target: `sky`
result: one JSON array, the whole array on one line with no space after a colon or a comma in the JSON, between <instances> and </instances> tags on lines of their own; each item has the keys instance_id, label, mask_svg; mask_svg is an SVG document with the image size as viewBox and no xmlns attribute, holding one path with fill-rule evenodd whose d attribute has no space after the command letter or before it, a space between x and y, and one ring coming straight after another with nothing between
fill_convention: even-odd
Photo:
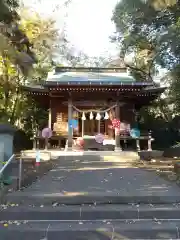
<instances>
[{"instance_id":1,"label":"sky","mask_svg":"<svg viewBox=\"0 0 180 240\"><path fill-rule=\"evenodd\" d=\"M115 44L111 43L109 38L115 30L115 26L111 21L113 10L118 0L74 0L70 3L66 9L63 6L64 0L43 0L39 1L35 0L23 0L26 6L29 6L40 13L46 15L52 15L57 22L57 26L61 29L64 25L65 26L67 37L73 47L79 51L83 51L83 52L91 57L96 57L105 55L116 56L117 54L117 50ZM56 8L55 12L53 10ZM58 8L55 6L59 6Z\"/></svg>"},{"instance_id":2,"label":"sky","mask_svg":"<svg viewBox=\"0 0 180 240\"><path fill-rule=\"evenodd\" d=\"M69 39L78 48L92 56L98 55L98 56L104 53L109 51L114 52L114 44L111 44L109 38L111 34L115 31L115 25L111 22L112 12L117 1L118 0L74 0L70 7L67 20L67 28Z\"/></svg>"}]
</instances>

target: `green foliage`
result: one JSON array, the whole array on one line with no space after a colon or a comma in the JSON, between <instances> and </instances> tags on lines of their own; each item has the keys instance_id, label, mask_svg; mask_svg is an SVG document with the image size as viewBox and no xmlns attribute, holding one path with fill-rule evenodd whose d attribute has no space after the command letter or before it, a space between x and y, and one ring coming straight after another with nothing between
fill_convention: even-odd
<instances>
[{"instance_id":1,"label":"green foliage","mask_svg":"<svg viewBox=\"0 0 180 240\"><path fill-rule=\"evenodd\" d=\"M169 99L158 99L149 107L143 107L140 111L140 119L139 126L141 130L150 130L152 131L152 135L155 140L153 143L153 149L164 149L169 147L175 144L180 139L179 130L180 125L179 125L178 121L179 121L177 117L173 118L173 111L169 111L168 103Z\"/></svg>"},{"instance_id":2,"label":"green foliage","mask_svg":"<svg viewBox=\"0 0 180 240\"><path fill-rule=\"evenodd\" d=\"M119 43L121 47L120 56L124 58L131 53L134 57L131 63L127 64L131 70L132 74L138 79L142 79L143 81L152 80L158 71L159 68L165 68L168 72L164 78L170 87L166 93L166 99L158 99L151 107L141 110L141 114L142 118L141 127L153 130L156 137L156 141L162 146L166 138L167 142L166 146L180 140L180 137L178 132L179 126L175 120L174 122L174 116L180 114L180 31L180 1L176 0L148 0L144 1L140 0L120 0L115 8L112 19L116 26L116 35L113 40Z\"/></svg>"},{"instance_id":3,"label":"green foliage","mask_svg":"<svg viewBox=\"0 0 180 240\"><path fill-rule=\"evenodd\" d=\"M47 127L47 123L48 115L47 109L42 108L35 100L29 97L23 107L25 110L26 108L26 112L23 117L24 128L28 134L29 136L33 137L34 133L38 133L36 132L41 129L41 130L45 127Z\"/></svg>"},{"instance_id":4,"label":"green foliage","mask_svg":"<svg viewBox=\"0 0 180 240\"><path fill-rule=\"evenodd\" d=\"M8 57L12 64L17 65L21 70L23 74L27 74L29 70L33 67L32 66L35 61L34 53L31 50L31 44L25 33L19 28L19 20L20 18L17 12L17 10L19 6L19 1L17 0L1 0L0 3L0 55L1 55L5 53Z\"/></svg>"},{"instance_id":5,"label":"green foliage","mask_svg":"<svg viewBox=\"0 0 180 240\"><path fill-rule=\"evenodd\" d=\"M29 9L22 8L20 12L21 19L19 22L19 29L24 32L33 46L33 50L37 57L38 62L34 66L33 70L29 71L28 76L24 76L19 66L15 64L12 60L14 52L14 48L12 46L12 53L11 53L10 48L6 51L3 50L6 49L6 45L0 47L0 75L1 79L0 84L0 95L1 99L0 104L0 122L9 122L15 125L26 132L27 136L32 137L38 126L46 125L44 124L47 123L47 109L43 109L42 107L38 106L36 102L32 99L27 98L27 96L22 90L22 85L25 85L25 83L32 84L38 83L43 80L47 77L47 73L52 69L52 57L55 45L59 38L58 30L55 28L54 21L51 19L43 18L36 14L33 15Z\"/></svg>"},{"instance_id":6,"label":"green foliage","mask_svg":"<svg viewBox=\"0 0 180 240\"><path fill-rule=\"evenodd\" d=\"M26 32L27 35L29 40L30 40L33 45L34 51L38 61L37 64L34 64L34 70L31 74L31 81L38 82L41 80L43 80L47 77L47 73L52 69L52 61L53 55L57 50L57 45L59 40L60 42L60 37L58 31L59 30L55 28L55 21L50 18L43 18L39 15L36 13L32 13L29 9L25 8L24 7L21 11L21 29Z\"/></svg>"},{"instance_id":7,"label":"green foliage","mask_svg":"<svg viewBox=\"0 0 180 240\"><path fill-rule=\"evenodd\" d=\"M121 52L122 56L127 55L125 54L133 53L138 61L133 61L132 66L137 68L135 69L136 73L138 68L142 70L140 72L144 71L148 76L153 76L157 69L156 66L159 65L168 69L172 69L180 59L179 42L179 26L180 6L179 1L162 1L154 0L156 1L149 0L145 1L137 0L132 1L130 0L121 0L117 5L114 11L113 18L112 18L116 26L118 39L116 38L122 44L122 48Z\"/></svg>"},{"instance_id":8,"label":"green foliage","mask_svg":"<svg viewBox=\"0 0 180 240\"><path fill-rule=\"evenodd\" d=\"M16 11L16 10L19 6L18 0L1 0L0 3L0 22L4 22L9 23L13 22L13 21L18 19L18 15Z\"/></svg>"}]
</instances>

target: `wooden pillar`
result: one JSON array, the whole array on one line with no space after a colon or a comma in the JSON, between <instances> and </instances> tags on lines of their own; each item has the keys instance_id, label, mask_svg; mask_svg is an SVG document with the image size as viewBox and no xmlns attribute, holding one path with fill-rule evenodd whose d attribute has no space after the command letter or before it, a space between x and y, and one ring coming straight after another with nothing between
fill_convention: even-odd
<instances>
[{"instance_id":1,"label":"wooden pillar","mask_svg":"<svg viewBox=\"0 0 180 240\"><path fill-rule=\"evenodd\" d=\"M140 140L138 139L136 139L136 148L138 152L141 150L140 147Z\"/></svg>"},{"instance_id":2,"label":"wooden pillar","mask_svg":"<svg viewBox=\"0 0 180 240\"><path fill-rule=\"evenodd\" d=\"M120 143L120 132L119 134L115 134L115 149L113 150L118 151L122 151ZM118 100L117 103L115 110L115 115L116 119L120 119L120 105Z\"/></svg>"},{"instance_id":3,"label":"wooden pillar","mask_svg":"<svg viewBox=\"0 0 180 240\"><path fill-rule=\"evenodd\" d=\"M51 130L52 124L52 114L51 103L51 99L49 102L49 109L48 113L49 111L48 120L48 128L50 128Z\"/></svg>"},{"instance_id":4,"label":"wooden pillar","mask_svg":"<svg viewBox=\"0 0 180 240\"><path fill-rule=\"evenodd\" d=\"M104 125L105 131L104 135L107 136L108 134L108 133L107 120L104 120L104 123L105 127Z\"/></svg>"},{"instance_id":5,"label":"wooden pillar","mask_svg":"<svg viewBox=\"0 0 180 240\"><path fill-rule=\"evenodd\" d=\"M58 139L58 148L61 149L61 139Z\"/></svg>"},{"instance_id":6,"label":"wooden pillar","mask_svg":"<svg viewBox=\"0 0 180 240\"><path fill-rule=\"evenodd\" d=\"M71 150L70 151L72 150L73 138L73 129L70 125L69 127L69 122L72 118L72 100L70 97L68 100L68 137L67 150Z\"/></svg>"},{"instance_id":7,"label":"wooden pillar","mask_svg":"<svg viewBox=\"0 0 180 240\"><path fill-rule=\"evenodd\" d=\"M79 136L80 130L80 115L78 111L77 113L77 117L76 118L78 122L77 132L77 136Z\"/></svg>"},{"instance_id":8,"label":"wooden pillar","mask_svg":"<svg viewBox=\"0 0 180 240\"><path fill-rule=\"evenodd\" d=\"M152 151L152 144L151 146L152 140L152 135L151 131L149 131L148 136L148 151Z\"/></svg>"},{"instance_id":9,"label":"wooden pillar","mask_svg":"<svg viewBox=\"0 0 180 240\"><path fill-rule=\"evenodd\" d=\"M36 134L36 131L34 131L33 136L33 150L34 150L38 147L37 144L37 138L35 137L39 137L39 134Z\"/></svg>"},{"instance_id":10,"label":"wooden pillar","mask_svg":"<svg viewBox=\"0 0 180 240\"><path fill-rule=\"evenodd\" d=\"M140 114L140 106L135 106L134 111L135 109L135 126L133 127L138 128L139 128Z\"/></svg>"},{"instance_id":11,"label":"wooden pillar","mask_svg":"<svg viewBox=\"0 0 180 240\"><path fill-rule=\"evenodd\" d=\"M84 120L80 120L82 121L82 128L81 130L82 134L82 138L84 135Z\"/></svg>"},{"instance_id":12,"label":"wooden pillar","mask_svg":"<svg viewBox=\"0 0 180 240\"><path fill-rule=\"evenodd\" d=\"M36 139L34 136L33 143L33 149L34 151L37 147L37 144Z\"/></svg>"},{"instance_id":13,"label":"wooden pillar","mask_svg":"<svg viewBox=\"0 0 180 240\"><path fill-rule=\"evenodd\" d=\"M100 135L101 132L101 128L100 130L101 124L101 120L98 120L98 132Z\"/></svg>"},{"instance_id":14,"label":"wooden pillar","mask_svg":"<svg viewBox=\"0 0 180 240\"><path fill-rule=\"evenodd\" d=\"M48 148L49 143L48 138L45 138L45 150L49 149Z\"/></svg>"}]
</instances>

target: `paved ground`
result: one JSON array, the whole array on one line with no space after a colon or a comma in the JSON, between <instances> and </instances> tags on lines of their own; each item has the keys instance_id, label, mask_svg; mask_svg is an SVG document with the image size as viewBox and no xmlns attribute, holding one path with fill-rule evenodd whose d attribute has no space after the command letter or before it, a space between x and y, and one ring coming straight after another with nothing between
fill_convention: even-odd
<instances>
[{"instance_id":1,"label":"paved ground","mask_svg":"<svg viewBox=\"0 0 180 240\"><path fill-rule=\"evenodd\" d=\"M12 204L11 207L3 206L0 213L0 240L9 240L13 239L18 240L54 240L58 239L65 240L87 240L144 239L180 239L180 189L177 185L167 182L152 172L136 168L131 167L125 163L118 163L117 158L108 162L97 156L88 155L84 156L65 156L57 159L56 167L38 181L33 184L21 192L9 193L8 200L17 204ZM154 202L159 204L154 205Z\"/></svg>"},{"instance_id":2,"label":"paved ground","mask_svg":"<svg viewBox=\"0 0 180 240\"><path fill-rule=\"evenodd\" d=\"M22 192L12 193L9 198L12 196L20 196L23 198L43 198L43 201L50 199L65 199L64 201L71 199L76 202L80 197L86 201L85 199L97 197L97 199L107 197L106 200L111 199L124 198L125 202L130 200L130 198L137 200L146 197L152 201L155 199L162 203L168 201L173 202L180 202L180 189L174 184L167 182L158 176L153 172L148 171L136 168L128 167L121 165L116 162L105 162L96 156L86 156L86 160L81 156L75 156L73 157L70 156L66 157L61 157L61 159L57 160L58 166L50 172L39 181L33 184Z\"/></svg>"},{"instance_id":3,"label":"paved ground","mask_svg":"<svg viewBox=\"0 0 180 240\"><path fill-rule=\"evenodd\" d=\"M33 222L23 225L18 226L14 225L10 226L8 231L1 228L0 235L2 240L12 240L10 239L19 240L58 240L97 240L114 240L145 239L179 239L179 228L180 224L176 222L172 221L167 221L162 224L153 223L152 221L142 222L141 221L135 222L126 222L110 221L92 222L94 221L86 222L74 222L70 221L68 222L56 222L52 223L50 222L42 223L38 222ZM138 230L141 229L141 231Z\"/></svg>"}]
</instances>

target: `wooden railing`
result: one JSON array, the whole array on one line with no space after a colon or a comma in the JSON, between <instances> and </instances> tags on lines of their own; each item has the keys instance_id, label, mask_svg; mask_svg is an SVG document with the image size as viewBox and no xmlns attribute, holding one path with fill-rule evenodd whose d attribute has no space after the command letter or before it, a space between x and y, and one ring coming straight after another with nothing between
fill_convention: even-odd
<instances>
[{"instance_id":1,"label":"wooden railing","mask_svg":"<svg viewBox=\"0 0 180 240\"><path fill-rule=\"evenodd\" d=\"M137 151L140 151L141 149L141 143L145 141L145 148L149 151L153 150L152 149L152 141L154 140L151 135L151 132L146 131L142 131L141 134L142 135L138 138L133 138L129 135L120 135L120 139L121 143L123 140L125 145L129 142L131 141L135 141ZM67 134L61 135L53 135L49 140L49 147L52 148L58 148L60 149L65 147L65 143L68 137L68 135ZM44 138L38 136L34 138L34 149L39 148L48 148L48 146L45 146L45 142ZM74 140L75 139L79 136L74 136ZM108 139L108 136L106 136L106 139Z\"/></svg>"}]
</instances>

